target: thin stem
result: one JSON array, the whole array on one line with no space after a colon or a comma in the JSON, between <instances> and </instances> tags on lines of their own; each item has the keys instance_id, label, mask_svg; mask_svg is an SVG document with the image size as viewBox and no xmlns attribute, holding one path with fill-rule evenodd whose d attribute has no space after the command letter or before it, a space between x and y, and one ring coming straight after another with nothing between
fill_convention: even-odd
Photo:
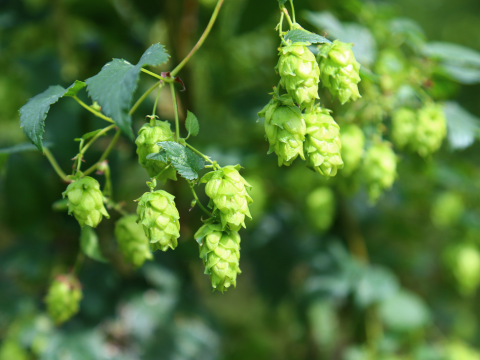
<instances>
[{"instance_id":1,"label":"thin stem","mask_svg":"<svg viewBox=\"0 0 480 360\"><path fill-rule=\"evenodd\" d=\"M112 140L107 148L102 155L100 159L83 173L85 176L88 175L94 171L99 163L103 162L109 155L119 137L121 133L121 130L117 130Z\"/></svg>"},{"instance_id":2,"label":"thin stem","mask_svg":"<svg viewBox=\"0 0 480 360\"><path fill-rule=\"evenodd\" d=\"M155 73L150 71L143 68L142 67L141 71L158 79L162 81L169 82L173 82L176 81L172 78L165 78Z\"/></svg>"},{"instance_id":3,"label":"thin stem","mask_svg":"<svg viewBox=\"0 0 480 360\"><path fill-rule=\"evenodd\" d=\"M134 113L142 102L143 102L150 93L158 87L160 82L157 82L144 93L137 101L134 105L129 112L129 114L130 116L134 114Z\"/></svg>"},{"instance_id":4,"label":"thin stem","mask_svg":"<svg viewBox=\"0 0 480 360\"><path fill-rule=\"evenodd\" d=\"M154 105L152 113L152 116L155 120L155 115L157 106L161 91L161 89L163 86L163 82L160 82L159 86L158 87L158 92Z\"/></svg>"},{"instance_id":5,"label":"thin stem","mask_svg":"<svg viewBox=\"0 0 480 360\"><path fill-rule=\"evenodd\" d=\"M67 177L67 176L60 167L57 162L50 150L46 148L44 148L44 153L47 158L56 172L62 180L66 182L70 182L70 181Z\"/></svg>"},{"instance_id":6,"label":"thin stem","mask_svg":"<svg viewBox=\"0 0 480 360\"><path fill-rule=\"evenodd\" d=\"M87 110L94 114L96 116L102 119L111 123L115 123L114 122L111 118L107 117L101 113L93 109L82 101L76 96L72 97L83 107Z\"/></svg>"},{"instance_id":7,"label":"thin stem","mask_svg":"<svg viewBox=\"0 0 480 360\"><path fill-rule=\"evenodd\" d=\"M170 85L172 97L174 107L175 117L176 137L176 142L179 142L180 136L179 127L179 123L178 106L176 98L175 88L173 83L170 83Z\"/></svg>"},{"instance_id":8,"label":"thin stem","mask_svg":"<svg viewBox=\"0 0 480 360\"><path fill-rule=\"evenodd\" d=\"M203 211L210 217L213 215L202 205L202 204L198 198L198 197L194 189L192 184L190 184L190 187L195 200L196 200L196 202Z\"/></svg>"},{"instance_id":9,"label":"thin stem","mask_svg":"<svg viewBox=\"0 0 480 360\"><path fill-rule=\"evenodd\" d=\"M77 275L78 275L79 272L83 264L84 258L83 252L79 251L75 262L73 267L71 271L72 274Z\"/></svg>"},{"instance_id":10,"label":"thin stem","mask_svg":"<svg viewBox=\"0 0 480 360\"><path fill-rule=\"evenodd\" d=\"M167 170L171 167L171 164L169 164L157 174L154 179L155 180L159 177ZM156 187L156 182L155 185Z\"/></svg>"},{"instance_id":11,"label":"thin stem","mask_svg":"<svg viewBox=\"0 0 480 360\"><path fill-rule=\"evenodd\" d=\"M81 166L82 159L85 153L91 145L94 142L101 136L110 130L116 127L116 126L117 125L113 124L98 132L87 144L81 148L81 150L77 156L77 171L79 171Z\"/></svg>"},{"instance_id":12,"label":"thin stem","mask_svg":"<svg viewBox=\"0 0 480 360\"><path fill-rule=\"evenodd\" d=\"M202 153L198 150L191 146L190 144L186 143L186 146L198 155L200 156L206 161L212 164L215 164L211 159Z\"/></svg>"},{"instance_id":13,"label":"thin stem","mask_svg":"<svg viewBox=\"0 0 480 360\"><path fill-rule=\"evenodd\" d=\"M290 29L293 29L293 23L291 19L287 9L284 7L283 6L282 10L286 17L290 27Z\"/></svg>"},{"instance_id":14,"label":"thin stem","mask_svg":"<svg viewBox=\"0 0 480 360\"><path fill-rule=\"evenodd\" d=\"M216 6L209 22L204 32L196 44L189 53L175 69L171 73L171 77L175 77L178 72L185 66L190 59L202 45L205 40L208 36L215 22L219 12L224 0L219 0Z\"/></svg>"},{"instance_id":15,"label":"thin stem","mask_svg":"<svg viewBox=\"0 0 480 360\"><path fill-rule=\"evenodd\" d=\"M105 197L104 200L108 208L112 208L113 209L122 215L125 216L129 215L129 213L123 209L121 204L115 202L109 198Z\"/></svg>"},{"instance_id":16,"label":"thin stem","mask_svg":"<svg viewBox=\"0 0 480 360\"><path fill-rule=\"evenodd\" d=\"M295 12L294 6L293 4L293 0L289 0L292 10L292 18L294 23L296 23Z\"/></svg>"},{"instance_id":17,"label":"thin stem","mask_svg":"<svg viewBox=\"0 0 480 360\"><path fill-rule=\"evenodd\" d=\"M104 196L111 198L113 195L112 191L111 174L109 165L105 162L105 168L104 172L105 178L105 184L103 192Z\"/></svg>"},{"instance_id":18,"label":"thin stem","mask_svg":"<svg viewBox=\"0 0 480 360\"><path fill-rule=\"evenodd\" d=\"M284 14L282 10L280 20L278 25L279 29L279 34L280 38L284 39L283 38L282 34L283 26Z\"/></svg>"}]
</instances>

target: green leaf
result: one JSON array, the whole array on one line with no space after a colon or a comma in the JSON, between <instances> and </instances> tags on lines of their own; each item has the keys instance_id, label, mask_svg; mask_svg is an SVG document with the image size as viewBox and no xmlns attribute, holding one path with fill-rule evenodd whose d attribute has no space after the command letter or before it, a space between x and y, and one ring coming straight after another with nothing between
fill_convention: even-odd
<instances>
[{"instance_id":1,"label":"green leaf","mask_svg":"<svg viewBox=\"0 0 480 360\"><path fill-rule=\"evenodd\" d=\"M175 142L169 141L159 142L158 145L164 149L172 165L177 171L180 175L188 180L193 180L198 178L198 171L205 167L205 163L204 159L199 156L189 149Z\"/></svg>"},{"instance_id":2,"label":"green leaf","mask_svg":"<svg viewBox=\"0 0 480 360\"><path fill-rule=\"evenodd\" d=\"M67 89L67 92L63 95L66 96L73 97L77 95L78 91L79 91L85 87L86 85L84 82L77 80Z\"/></svg>"},{"instance_id":3,"label":"green leaf","mask_svg":"<svg viewBox=\"0 0 480 360\"><path fill-rule=\"evenodd\" d=\"M185 125L189 135L196 136L198 135L199 131L199 123L197 117L191 112L187 110L187 114L186 123Z\"/></svg>"},{"instance_id":4,"label":"green leaf","mask_svg":"<svg viewBox=\"0 0 480 360\"><path fill-rule=\"evenodd\" d=\"M447 138L452 149L465 149L473 144L475 137L480 138L480 119L467 111L456 102L446 102L444 108L444 112L447 119L447 125L448 129Z\"/></svg>"},{"instance_id":5,"label":"green leaf","mask_svg":"<svg viewBox=\"0 0 480 360\"><path fill-rule=\"evenodd\" d=\"M80 242L80 247L84 254L91 258L100 262L104 262L104 263L108 262L101 252L99 245L98 237L94 229L88 226L84 226L81 231Z\"/></svg>"},{"instance_id":6,"label":"green leaf","mask_svg":"<svg viewBox=\"0 0 480 360\"><path fill-rule=\"evenodd\" d=\"M165 163L169 162L168 161L168 158L166 152L163 150L158 153L154 153L147 155L147 159L158 161Z\"/></svg>"},{"instance_id":7,"label":"green leaf","mask_svg":"<svg viewBox=\"0 0 480 360\"><path fill-rule=\"evenodd\" d=\"M106 64L98 74L86 80L87 90L91 98L99 103L102 108L102 112L107 116L112 118L121 130L133 140L133 132L131 126L132 120L129 111L132 105L133 95L137 87L139 77L142 67L149 65L152 66L158 66L168 61L169 57L162 45L158 44L154 44L144 53L136 66L123 59L116 59Z\"/></svg>"},{"instance_id":8,"label":"green leaf","mask_svg":"<svg viewBox=\"0 0 480 360\"><path fill-rule=\"evenodd\" d=\"M36 146L29 143L21 143L23 144L18 144L9 148L0 149L0 154L11 154L21 152L29 151L33 151L38 150ZM49 142L42 143L44 148L48 148L53 147L53 144Z\"/></svg>"},{"instance_id":9,"label":"green leaf","mask_svg":"<svg viewBox=\"0 0 480 360\"><path fill-rule=\"evenodd\" d=\"M421 327L427 324L430 320L430 314L428 308L421 298L414 294L405 290L403 290L382 303L379 308L380 316L387 327L393 330L400 331L407 331Z\"/></svg>"},{"instance_id":10,"label":"green leaf","mask_svg":"<svg viewBox=\"0 0 480 360\"><path fill-rule=\"evenodd\" d=\"M469 65L475 67L480 68L480 52L460 45L446 42L430 42L425 45L422 50L422 53L426 56L436 59L459 65Z\"/></svg>"},{"instance_id":11,"label":"green leaf","mask_svg":"<svg viewBox=\"0 0 480 360\"><path fill-rule=\"evenodd\" d=\"M303 30L299 29L294 30L288 31L284 38L286 42L287 41L291 41L292 43L301 42L308 42L312 44L319 43L331 43L331 41L320 35Z\"/></svg>"},{"instance_id":12,"label":"green leaf","mask_svg":"<svg viewBox=\"0 0 480 360\"><path fill-rule=\"evenodd\" d=\"M56 201L52 204L52 210L60 212L65 211L65 212L68 211L68 205L69 201L68 197L64 199L60 199Z\"/></svg>"}]
</instances>

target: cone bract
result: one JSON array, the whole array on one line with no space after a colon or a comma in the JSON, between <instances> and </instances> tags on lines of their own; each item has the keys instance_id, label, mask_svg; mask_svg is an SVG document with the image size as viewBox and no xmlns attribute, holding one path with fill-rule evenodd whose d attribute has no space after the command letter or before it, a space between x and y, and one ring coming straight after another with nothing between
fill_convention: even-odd
<instances>
[{"instance_id":1,"label":"cone bract","mask_svg":"<svg viewBox=\"0 0 480 360\"><path fill-rule=\"evenodd\" d=\"M254 201L247 192L246 187L252 187L237 171L242 167L238 166L227 166L215 171L206 174L200 181L200 183L206 183L205 192L211 199L209 205L214 211L220 215L221 222L223 227L228 226L231 230L238 231L242 226L245 227L245 216L251 218L248 206Z\"/></svg>"},{"instance_id":2,"label":"cone bract","mask_svg":"<svg viewBox=\"0 0 480 360\"><path fill-rule=\"evenodd\" d=\"M176 172L174 168L170 168L166 170L158 177L159 173L168 165L166 163L154 160L147 159L148 154L157 153L162 149L156 143L164 141L174 141L174 137L168 121L163 121L155 120L155 126L153 126L149 123L144 124L138 133L138 136L135 142L137 149L136 151L138 156L140 165L146 169L151 179L152 178L156 178L165 183L167 179L176 180Z\"/></svg>"},{"instance_id":3,"label":"cone bract","mask_svg":"<svg viewBox=\"0 0 480 360\"><path fill-rule=\"evenodd\" d=\"M158 250L167 251L168 248L175 249L178 244L177 240L179 236L180 225L179 220L179 214L174 202L174 196L162 190L156 190L158 191L145 193L138 201L137 213L138 215L137 222L142 225L146 236L150 240L150 244L152 251Z\"/></svg>"},{"instance_id":4,"label":"cone bract","mask_svg":"<svg viewBox=\"0 0 480 360\"><path fill-rule=\"evenodd\" d=\"M374 202L378 199L384 190L391 188L394 182L396 175L397 158L389 143L383 142L374 145L367 150L364 161L363 168L363 174L367 184L370 200Z\"/></svg>"},{"instance_id":5,"label":"cone bract","mask_svg":"<svg viewBox=\"0 0 480 360\"><path fill-rule=\"evenodd\" d=\"M279 166L284 165L289 166L299 156L304 159L303 143L305 139L306 127L302 114L297 106L295 106L291 97L287 95L278 96L274 94L274 98L265 106L263 110L258 113L258 117L265 117L265 124L266 136L270 144L268 154L275 152L278 157L278 162Z\"/></svg>"},{"instance_id":6,"label":"cone bract","mask_svg":"<svg viewBox=\"0 0 480 360\"><path fill-rule=\"evenodd\" d=\"M343 163L341 155L341 149L340 128L330 115L330 110L318 107L314 112L305 114L305 120L307 127L307 133L304 146L305 154L308 167L324 176L331 177L337 175L337 170L343 168Z\"/></svg>"},{"instance_id":7,"label":"cone bract","mask_svg":"<svg viewBox=\"0 0 480 360\"><path fill-rule=\"evenodd\" d=\"M341 173L345 176L349 176L358 168L360 164L364 154L365 138L363 131L356 125L352 124L342 125L340 130L341 136L341 142L342 146L341 153L342 159L344 163L344 167Z\"/></svg>"},{"instance_id":8,"label":"cone bract","mask_svg":"<svg viewBox=\"0 0 480 360\"><path fill-rule=\"evenodd\" d=\"M357 84L361 81L359 74L360 64L356 61L351 48L354 44L341 42L337 40L329 44L325 43L320 46L317 58L320 66L320 75L323 86L328 88L331 94L339 99L342 104L350 100L354 101L360 97Z\"/></svg>"},{"instance_id":9,"label":"cone bract","mask_svg":"<svg viewBox=\"0 0 480 360\"><path fill-rule=\"evenodd\" d=\"M194 236L200 246L200 258L202 258L205 268L205 273L210 276L211 283L213 288L222 292L226 290L231 286L235 287L237 274L242 273L239 267L240 253L240 235L235 231L222 230L223 226L220 224L206 224L200 228Z\"/></svg>"},{"instance_id":10,"label":"cone bract","mask_svg":"<svg viewBox=\"0 0 480 360\"><path fill-rule=\"evenodd\" d=\"M116 222L115 227L115 236L118 242L119 248L125 259L127 261L131 263L136 267L142 266L145 261L153 259L150 249L149 241L141 225L137 223L137 215L129 215L123 217Z\"/></svg>"},{"instance_id":11,"label":"cone bract","mask_svg":"<svg viewBox=\"0 0 480 360\"><path fill-rule=\"evenodd\" d=\"M49 289L45 301L47 306L47 310L51 318L56 324L60 324L68 320L78 312L80 303L82 296L81 286L78 280L73 275L61 275L54 280Z\"/></svg>"},{"instance_id":12,"label":"cone bract","mask_svg":"<svg viewBox=\"0 0 480 360\"><path fill-rule=\"evenodd\" d=\"M423 157L425 157L437 151L440 147L446 135L447 130L446 125L446 119L442 107L436 104L431 104L425 106L418 111L418 118L413 141L411 143L413 150Z\"/></svg>"},{"instance_id":13,"label":"cone bract","mask_svg":"<svg viewBox=\"0 0 480 360\"><path fill-rule=\"evenodd\" d=\"M413 140L416 129L417 123L417 119L415 111L407 108L401 108L396 110L392 118L392 139L398 147L403 148Z\"/></svg>"},{"instance_id":14,"label":"cone bract","mask_svg":"<svg viewBox=\"0 0 480 360\"><path fill-rule=\"evenodd\" d=\"M102 193L98 181L90 177L86 176L69 184L65 192L62 193L63 197L67 196L68 200L68 213L74 215L81 227L88 226L95 228L101 222L103 215L107 218L110 217L104 206Z\"/></svg>"}]
</instances>

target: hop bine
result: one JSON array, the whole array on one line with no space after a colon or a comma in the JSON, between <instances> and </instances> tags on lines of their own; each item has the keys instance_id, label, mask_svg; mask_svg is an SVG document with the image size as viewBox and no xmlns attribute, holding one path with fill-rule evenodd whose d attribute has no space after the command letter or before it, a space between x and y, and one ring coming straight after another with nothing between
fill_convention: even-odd
<instances>
[{"instance_id":1,"label":"hop bine","mask_svg":"<svg viewBox=\"0 0 480 360\"><path fill-rule=\"evenodd\" d=\"M138 217L135 215L129 215L123 217L116 222L115 227L115 236L118 242L119 248L125 259L127 261L131 263L136 267L142 266L145 261L153 259L150 249L149 241L141 225L136 222Z\"/></svg>"},{"instance_id":2,"label":"hop bine","mask_svg":"<svg viewBox=\"0 0 480 360\"><path fill-rule=\"evenodd\" d=\"M389 143L387 142L382 142L372 146L367 150L363 166L364 179L366 180L368 188L370 200L374 202L378 199L384 190L391 188L394 182L396 175L397 158Z\"/></svg>"},{"instance_id":3,"label":"hop bine","mask_svg":"<svg viewBox=\"0 0 480 360\"><path fill-rule=\"evenodd\" d=\"M82 296L81 286L77 278L72 275L61 275L54 280L49 289L45 301L47 306L47 310L51 318L56 324L60 324L68 320L78 312L80 303Z\"/></svg>"}]
</instances>

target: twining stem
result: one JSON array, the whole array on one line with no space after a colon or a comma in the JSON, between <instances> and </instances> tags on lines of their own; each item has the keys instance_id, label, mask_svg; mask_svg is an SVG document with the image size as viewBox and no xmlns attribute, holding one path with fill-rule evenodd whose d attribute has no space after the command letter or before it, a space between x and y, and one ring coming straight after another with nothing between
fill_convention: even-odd
<instances>
[{"instance_id":1,"label":"twining stem","mask_svg":"<svg viewBox=\"0 0 480 360\"><path fill-rule=\"evenodd\" d=\"M148 95L158 87L160 82L157 82L144 93L137 101L134 105L129 112L130 117L132 115L133 115L136 110L139 106L145 99Z\"/></svg>"},{"instance_id":2,"label":"twining stem","mask_svg":"<svg viewBox=\"0 0 480 360\"><path fill-rule=\"evenodd\" d=\"M293 28L293 23L291 19L287 9L284 7L280 10L282 10L286 17L289 24L291 31Z\"/></svg>"},{"instance_id":3,"label":"twining stem","mask_svg":"<svg viewBox=\"0 0 480 360\"><path fill-rule=\"evenodd\" d=\"M96 116L102 119L111 123L115 123L114 122L111 118L107 117L101 113L93 109L82 101L76 96L72 97L83 107L87 110L94 114Z\"/></svg>"},{"instance_id":4,"label":"twining stem","mask_svg":"<svg viewBox=\"0 0 480 360\"><path fill-rule=\"evenodd\" d=\"M105 197L104 196L104 201L108 208L112 208L113 209L122 215L125 216L129 215L129 213L123 209L121 204L115 202L109 198Z\"/></svg>"},{"instance_id":5,"label":"twining stem","mask_svg":"<svg viewBox=\"0 0 480 360\"><path fill-rule=\"evenodd\" d=\"M292 10L292 18L294 23L296 23L295 11L293 3L293 0L289 0Z\"/></svg>"},{"instance_id":6,"label":"twining stem","mask_svg":"<svg viewBox=\"0 0 480 360\"><path fill-rule=\"evenodd\" d=\"M186 146L198 155L200 156L206 161L214 165L215 165L215 162L214 162L208 157L192 146L190 144L186 143Z\"/></svg>"},{"instance_id":7,"label":"twining stem","mask_svg":"<svg viewBox=\"0 0 480 360\"><path fill-rule=\"evenodd\" d=\"M98 138L117 126L114 124L105 128L100 131L83 147L82 148L80 152L77 156L77 171L79 171L81 166L81 162L83 157L85 153L94 141L96 141Z\"/></svg>"},{"instance_id":8,"label":"twining stem","mask_svg":"<svg viewBox=\"0 0 480 360\"><path fill-rule=\"evenodd\" d=\"M164 83L162 82L160 82L158 88L158 92L154 105L153 109L152 114L153 119L155 120L155 118L156 110L160 95L161 91L162 88Z\"/></svg>"},{"instance_id":9,"label":"twining stem","mask_svg":"<svg viewBox=\"0 0 480 360\"><path fill-rule=\"evenodd\" d=\"M174 107L175 118L176 136L176 142L179 142L180 137L179 126L178 103L177 105L177 103L175 90L174 83L170 83L171 92L172 96L172 99Z\"/></svg>"},{"instance_id":10,"label":"twining stem","mask_svg":"<svg viewBox=\"0 0 480 360\"><path fill-rule=\"evenodd\" d=\"M161 175L167 170L171 167L171 164L169 164L156 175L154 181L155 179L155 187L156 185L156 178L159 178L160 176Z\"/></svg>"},{"instance_id":11,"label":"twining stem","mask_svg":"<svg viewBox=\"0 0 480 360\"><path fill-rule=\"evenodd\" d=\"M56 172L62 180L66 182L70 182L70 181L67 177L67 176L60 167L57 162L50 150L46 148L44 148L44 153L47 158Z\"/></svg>"},{"instance_id":12,"label":"twining stem","mask_svg":"<svg viewBox=\"0 0 480 360\"><path fill-rule=\"evenodd\" d=\"M193 187L193 183L190 183L190 187L195 200L196 200L196 202L203 211L210 217L213 215L203 206L198 198L198 197Z\"/></svg>"},{"instance_id":13,"label":"twining stem","mask_svg":"<svg viewBox=\"0 0 480 360\"><path fill-rule=\"evenodd\" d=\"M173 82L176 80L173 78L165 78L155 73L150 71L143 68L142 67L141 71L158 79L162 81L169 82Z\"/></svg>"},{"instance_id":14,"label":"twining stem","mask_svg":"<svg viewBox=\"0 0 480 360\"><path fill-rule=\"evenodd\" d=\"M283 26L284 14L282 10L280 17L279 26L278 24L279 30L279 35L282 40L283 38L282 34Z\"/></svg>"},{"instance_id":15,"label":"twining stem","mask_svg":"<svg viewBox=\"0 0 480 360\"><path fill-rule=\"evenodd\" d=\"M202 45L209 34L215 22L219 12L224 0L219 0L216 6L209 22L204 32L196 44L189 53L175 69L171 73L171 77L175 77L178 72L185 66L190 59Z\"/></svg>"},{"instance_id":16,"label":"twining stem","mask_svg":"<svg viewBox=\"0 0 480 360\"><path fill-rule=\"evenodd\" d=\"M105 184L103 192L104 196L110 198L113 196L112 190L111 175L109 164L105 163L104 175L105 177Z\"/></svg>"},{"instance_id":17,"label":"twining stem","mask_svg":"<svg viewBox=\"0 0 480 360\"><path fill-rule=\"evenodd\" d=\"M99 163L103 162L109 155L119 137L121 133L121 130L117 130L112 140L107 148L102 155L100 159L83 173L85 176L88 175L94 171Z\"/></svg>"}]
</instances>

